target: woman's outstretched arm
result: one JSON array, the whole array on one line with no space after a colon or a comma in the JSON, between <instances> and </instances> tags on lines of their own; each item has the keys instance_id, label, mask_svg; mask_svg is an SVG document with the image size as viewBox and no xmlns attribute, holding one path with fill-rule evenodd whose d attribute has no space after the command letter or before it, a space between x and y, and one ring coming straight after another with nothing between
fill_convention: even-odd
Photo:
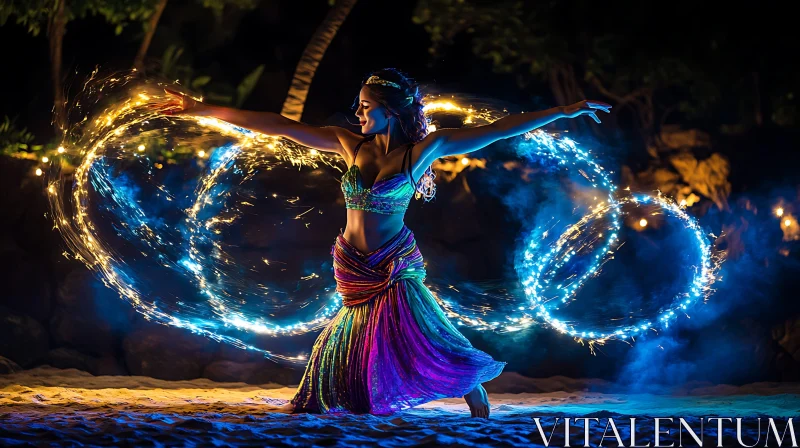
<instances>
[{"instance_id":1,"label":"woman's outstretched arm","mask_svg":"<svg viewBox=\"0 0 800 448\"><path fill-rule=\"evenodd\" d=\"M167 91L176 103L163 109L165 113L213 117L241 127L265 134L287 138L301 145L327 152L333 152L345 157L345 148L353 146L359 139L358 135L346 129L336 126L315 126L295 121L273 112L250 111L227 107L212 105L196 101L191 98L172 91Z\"/></svg>"},{"instance_id":2,"label":"woman's outstretched arm","mask_svg":"<svg viewBox=\"0 0 800 448\"><path fill-rule=\"evenodd\" d=\"M536 129L552 122L560 118L573 118L582 115L591 116L597 123L601 123L595 112L599 110L608 113L611 105L597 101L582 101L569 106L557 107L541 111L508 115L490 124L470 128L442 129L431 134L427 154L421 154L425 159L432 160L437 158L468 153L481 149L501 139L517 136Z\"/></svg>"}]
</instances>

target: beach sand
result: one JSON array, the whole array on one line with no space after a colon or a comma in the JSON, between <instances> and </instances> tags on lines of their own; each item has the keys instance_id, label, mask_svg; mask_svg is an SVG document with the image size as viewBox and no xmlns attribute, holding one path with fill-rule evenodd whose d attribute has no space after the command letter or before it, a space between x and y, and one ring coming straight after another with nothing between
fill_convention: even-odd
<instances>
[{"instance_id":1,"label":"beach sand","mask_svg":"<svg viewBox=\"0 0 800 448\"><path fill-rule=\"evenodd\" d=\"M697 432L701 417L743 417L744 442L751 445L759 437L757 417L763 417L759 446L764 446L768 417L774 418L781 434L788 418L800 415L800 383L757 383L741 386L696 384L674 390L669 394L645 393L628 394L604 380L557 377L538 379L507 372L486 385L491 403L490 420L472 418L463 398L437 400L390 416L286 414L273 410L291 398L296 388L277 384L217 383L209 380L169 381L137 376L96 376L73 369L62 370L46 366L0 377L0 444L4 446L24 445L59 446L376 446L452 445L457 446L546 446L533 419L538 416L548 437L557 418L561 419L549 446L565 446L563 418L572 418L570 445L583 446L583 421L575 423L574 418L599 418L590 422L590 446L598 446L611 417L626 447L630 441L630 417L637 417L636 444L654 446L654 417L673 417L674 423L662 423L662 432L670 429L674 438L662 436L661 447L677 441L678 417L684 417ZM723 446L737 446L734 421L725 423ZM716 446L716 423L705 422L704 446ZM602 446L618 446L610 428ZM683 446L698 446L683 433ZM778 446L771 434L769 446ZM792 446L789 439L779 446Z\"/></svg>"}]
</instances>

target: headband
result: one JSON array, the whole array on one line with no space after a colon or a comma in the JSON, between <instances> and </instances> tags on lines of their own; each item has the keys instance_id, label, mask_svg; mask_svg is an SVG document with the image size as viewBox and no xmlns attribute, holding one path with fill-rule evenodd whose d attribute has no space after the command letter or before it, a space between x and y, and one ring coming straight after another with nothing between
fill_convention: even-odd
<instances>
[{"instance_id":1,"label":"headband","mask_svg":"<svg viewBox=\"0 0 800 448\"><path fill-rule=\"evenodd\" d=\"M400 90L404 90L399 84L383 79L375 75L370 76L364 84L367 85L371 84L375 84L392 87ZM406 104L402 107L405 107L412 104L414 99L413 95L406 97Z\"/></svg>"},{"instance_id":2,"label":"headband","mask_svg":"<svg viewBox=\"0 0 800 448\"><path fill-rule=\"evenodd\" d=\"M389 81L383 79L377 76L374 75L367 79L368 80L364 83L367 84L377 84L391 87L399 89L403 90L402 89L402 88L399 84Z\"/></svg>"}]
</instances>

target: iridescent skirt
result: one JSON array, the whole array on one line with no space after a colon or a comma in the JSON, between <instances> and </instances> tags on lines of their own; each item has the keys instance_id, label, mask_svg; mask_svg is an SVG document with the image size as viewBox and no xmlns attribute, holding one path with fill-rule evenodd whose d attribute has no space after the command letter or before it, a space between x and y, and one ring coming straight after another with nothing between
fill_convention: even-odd
<instances>
[{"instance_id":1,"label":"iridescent skirt","mask_svg":"<svg viewBox=\"0 0 800 448\"><path fill-rule=\"evenodd\" d=\"M477 349L451 324L429 289L423 283L426 274L421 254L411 231L405 227L379 248L366 254L353 247L340 232L332 249L337 290L343 297L343 306L315 341L305 372L292 402L296 412L389 414L437 399L461 397L480 384L499 376L506 364Z\"/></svg>"}]
</instances>

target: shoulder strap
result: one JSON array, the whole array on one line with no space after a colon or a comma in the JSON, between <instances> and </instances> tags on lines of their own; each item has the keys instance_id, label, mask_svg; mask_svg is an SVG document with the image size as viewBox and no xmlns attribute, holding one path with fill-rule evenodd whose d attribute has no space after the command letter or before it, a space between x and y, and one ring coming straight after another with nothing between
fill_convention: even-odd
<instances>
[{"instance_id":1,"label":"shoulder strap","mask_svg":"<svg viewBox=\"0 0 800 448\"><path fill-rule=\"evenodd\" d=\"M410 144L408 149L405 151L403 160L402 165L404 171L407 172L409 179L410 177L412 187L416 189L416 184L413 178L412 167L411 168L412 163L412 159L411 152L414 146L413 144ZM408 165L406 169L406 159L408 159Z\"/></svg>"},{"instance_id":2,"label":"shoulder strap","mask_svg":"<svg viewBox=\"0 0 800 448\"><path fill-rule=\"evenodd\" d=\"M367 137L363 139L358 143L354 149L353 164L354 166L357 155L357 154L362 144L374 138L374 134L372 135Z\"/></svg>"}]
</instances>

